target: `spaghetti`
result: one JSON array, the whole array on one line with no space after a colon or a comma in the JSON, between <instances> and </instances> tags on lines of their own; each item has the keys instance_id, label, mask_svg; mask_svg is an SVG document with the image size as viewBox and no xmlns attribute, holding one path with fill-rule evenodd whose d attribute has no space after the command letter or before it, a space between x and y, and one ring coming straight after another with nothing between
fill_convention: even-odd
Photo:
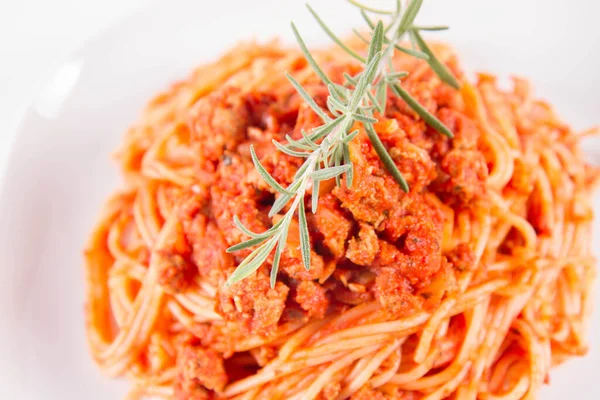
<instances>
[{"instance_id":1,"label":"spaghetti","mask_svg":"<svg viewBox=\"0 0 600 400\"><path fill-rule=\"evenodd\" d=\"M378 117L377 131L412 190L405 195L383 169L362 132L351 146L356 181L352 188L321 184L319 210L308 220L313 245L310 271L300 268L297 229L291 228L277 285L268 287L268 261L255 275L227 288L224 281L246 254L230 255L224 250L244 237L232 224L234 214L257 231L270 227L265 204L275 196L252 170L248 145L253 144L269 172L285 183L299 166L293 159L275 151L271 141L313 127L316 118L286 83L283 71L290 71L317 98L324 90L300 54L272 44L240 46L157 96L126 135L118 155L127 185L109 200L86 248L88 341L95 361L109 376L127 376L133 384L131 398L150 396L184 399L446 399L534 399L553 365L587 352L586 334L596 271L590 249L591 193L599 172L584 163L578 142L595 131L575 133L559 120L548 104L534 98L527 80L515 79L512 90L501 90L493 76L481 73L474 84L468 83L452 50L439 44L431 48L463 83L461 92L446 87L421 60L400 55L394 59L398 69L411 72L404 86L455 133L454 141L433 132L401 101L390 94L387 115ZM317 55L334 80L357 66L336 50Z\"/></svg>"}]
</instances>

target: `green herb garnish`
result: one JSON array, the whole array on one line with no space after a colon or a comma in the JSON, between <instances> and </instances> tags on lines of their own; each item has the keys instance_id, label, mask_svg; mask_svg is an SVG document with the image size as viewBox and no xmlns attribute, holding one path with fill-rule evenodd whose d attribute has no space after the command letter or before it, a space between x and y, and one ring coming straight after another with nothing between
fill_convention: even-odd
<instances>
[{"instance_id":1,"label":"green herb garnish","mask_svg":"<svg viewBox=\"0 0 600 400\"><path fill-rule=\"evenodd\" d=\"M358 37L369 44L368 53L364 56L351 49L339 39L313 9L307 5L308 9L322 28L335 43L353 58L364 64L364 70L353 76L346 74L343 86L332 82L316 62L294 24L290 26L307 61L328 89L327 110L332 116L318 106L314 100L292 76L287 74L288 79L302 98L321 119L324 123L310 132L302 131L303 139L295 140L286 135L287 143L274 142L277 149L291 156L305 158L304 163L295 174L294 181L286 188L282 187L261 164L252 147L252 161L265 182L279 194L269 212L271 218L289 205L283 217L267 231L260 233L249 231L236 216L233 223L250 239L229 248L228 253L258 246L241 262L227 281L228 285L238 282L255 272L266 260L274 248L275 252L270 275L270 285L275 286L280 260L286 244L289 228L297 212L298 217L300 244L303 263L306 270L310 268L311 248L305 206L306 191L312 187L311 211L315 213L318 205L319 185L321 181L335 178L339 187L343 175L347 187L351 188L353 181L353 165L350 158L349 143L358 135L358 130L349 131L356 122L362 124L376 152L387 170L405 192L409 191L408 185L372 125L378 121L373 114L376 109L381 115L385 113L388 88L407 103L426 123L439 132L451 138L453 134L447 127L413 98L401 85L401 79L407 76L408 72L395 70L391 61L396 50L425 60L442 81L458 89L460 84L447 68L438 60L420 35L420 31L443 30L446 26L415 26L414 21L422 5L423 0L412 0L404 11L399 0L394 11L381 10L366 6L354 0L347 0L360 9L361 14L371 29L371 37L367 38L355 30ZM390 17L387 26L381 21L375 22L369 17L368 12ZM400 46L400 42L408 35L413 45L412 49Z\"/></svg>"}]
</instances>

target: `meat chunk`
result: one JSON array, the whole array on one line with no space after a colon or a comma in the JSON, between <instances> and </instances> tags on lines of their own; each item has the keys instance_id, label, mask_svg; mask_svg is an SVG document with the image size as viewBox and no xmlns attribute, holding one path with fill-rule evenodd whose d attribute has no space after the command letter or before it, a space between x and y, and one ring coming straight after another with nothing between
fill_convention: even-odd
<instances>
[{"instance_id":1,"label":"meat chunk","mask_svg":"<svg viewBox=\"0 0 600 400\"><path fill-rule=\"evenodd\" d=\"M231 255L225 252L228 246L221 232L216 223L210 216L210 193L208 188L198 187L196 191L191 193L186 201L184 201L179 210L179 216L182 222L182 226L183 234L191 250L189 258L192 264L195 264L196 269L202 277L208 277L210 282L217 285L224 271L233 266L233 260Z\"/></svg>"},{"instance_id":2,"label":"meat chunk","mask_svg":"<svg viewBox=\"0 0 600 400\"><path fill-rule=\"evenodd\" d=\"M315 282L309 281L303 281L297 288L296 301L302 308L304 310L308 312L309 317L321 319L325 316L329 302L327 297L325 288Z\"/></svg>"},{"instance_id":3,"label":"meat chunk","mask_svg":"<svg viewBox=\"0 0 600 400\"><path fill-rule=\"evenodd\" d=\"M477 144L481 134L475 122L455 109L445 108L439 110L438 117L451 131L455 135L451 142L453 149L473 150L477 148ZM446 153L437 153L442 156Z\"/></svg>"},{"instance_id":4,"label":"meat chunk","mask_svg":"<svg viewBox=\"0 0 600 400\"><path fill-rule=\"evenodd\" d=\"M342 187L334 189L333 194L340 199L342 207L348 209L357 221L367 222L378 229L380 224L384 222L393 208L397 208L398 203L407 195L384 167L369 141L359 136L360 140L351 145L351 155L354 167L354 182L351 188ZM410 143L401 131L385 128L380 136L382 140L389 148L389 152L409 186L412 194L419 195L424 188L436 177L436 167L426 151Z\"/></svg>"},{"instance_id":5,"label":"meat chunk","mask_svg":"<svg viewBox=\"0 0 600 400\"><path fill-rule=\"evenodd\" d=\"M380 303L392 314L396 316L406 315L421 306L422 302L415 294L416 290L429 284L431 277L439 271L443 259L441 246L444 224L444 216L439 205L430 195L421 193L418 189L427 186L435 176L435 167L429 156L400 136L398 138L384 137L390 143L396 143L399 148L407 149L408 153L414 148L416 156L410 159L411 168L415 168L415 175L407 174L415 186L408 195L402 192L397 183L385 172L377 173L380 161L371 159L372 155L368 145L361 141L359 150L354 146L353 151L355 162L355 182L351 189L345 188L336 188L333 193L340 199L342 206L348 209L361 226L358 239L351 239L346 256L357 264L367 266L376 273L375 294ZM379 239L375 231L381 231L383 238Z\"/></svg>"},{"instance_id":6,"label":"meat chunk","mask_svg":"<svg viewBox=\"0 0 600 400\"><path fill-rule=\"evenodd\" d=\"M234 87L227 86L222 89L200 99L193 107L190 118L190 129L195 140L202 143L199 149L203 158L208 161L215 163L219 160L226 150L233 151L246 138L248 126L261 125L268 104L275 99L271 96L259 93L243 93Z\"/></svg>"},{"instance_id":7,"label":"meat chunk","mask_svg":"<svg viewBox=\"0 0 600 400\"><path fill-rule=\"evenodd\" d=\"M190 123L192 133L197 140L202 142L201 152L206 159L214 162L218 161L225 149L233 150L245 137L250 118L248 107L243 95L238 90L231 88L211 93L210 95L202 98L195 104L191 112Z\"/></svg>"},{"instance_id":8,"label":"meat chunk","mask_svg":"<svg viewBox=\"0 0 600 400\"><path fill-rule=\"evenodd\" d=\"M486 182L488 174L487 164L481 152L473 150L463 150L455 149L446 154L443 159L441 165L441 169L444 174L436 185L435 189L446 204L457 206L468 206L477 200L482 198L486 192Z\"/></svg>"},{"instance_id":9,"label":"meat chunk","mask_svg":"<svg viewBox=\"0 0 600 400\"><path fill-rule=\"evenodd\" d=\"M429 147L431 147L431 140L424 134L422 129L416 129L417 133L414 133L415 127L414 120L402 126L397 120L383 121L375 125L378 135L382 142L387 147L388 152L410 188L411 192L420 193L436 176L436 167L428 152ZM405 121L406 117L404 115L400 121ZM412 143L414 139L417 143ZM415 126L419 127L419 123Z\"/></svg>"},{"instance_id":10,"label":"meat chunk","mask_svg":"<svg viewBox=\"0 0 600 400\"><path fill-rule=\"evenodd\" d=\"M395 140L392 147L390 147L389 152L396 165L409 186L411 191L418 193L422 191L436 176L436 168L427 151L413 144L406 138L401 140Z\"/></svg>"},{"instance_id":11,"label":"meat chunk","mask_svg":"<svg viewBox=\"0 0 600 400\"><path fill-rule=\"evenodd\" d=\"M442 241L444 216L439 208L425 196L411 195L404 198L402 202L393 210L384 226L384 239L379 240L379 252L373 264L374 267L393 267L415 287L420 287L427 284L430 277L438 271L441 265L442 257Z\"/></svg>"},{"instance_id":12,"label":"meat chunk","mask_svg":"<svg viewBox=\"0 0 600 400\"><path fill-rule=\"evenodd\" d=\"M270 220L267 215L269 211L262 208L259 202L265 194L252 185L249 172L254 170L252 162L235 155L231 155L228 163L221 163L217 170L218 181L210 188L212 212L219 229L228 245L234 245L248 238L232 223L235 215L246 227L255 232L264 232L270 225ZM245 252L241 251L235 255L246 256L250 251Z\"/></svg>"},{"instance_id":13,"label":"meat chunk","mask_svg":"<svg viewBox=\"0 0 600 400\"><path fill-rule=\"evenodd\" d=\"M335 258L339 259L344 255L347 238L352 228L352 221L348 219L344 212L339 205L339 201L330 193L320 197L317 212L312 220L317 231L323 235L323 243Z\"/></svg>"},{"instance_id":14,"label":"meat chunk","mask_svg":"<svg viewBox=\"0 0 600 400\"><path fill-rule=\"evenodd\" d=\"M392 243L396 243L411 230L415 229L424 221L428 221L432 228L436 230L442 230L444 225L445 218L438 199L429 194L422 195L412 192L405 196L388 212L388 216L380 228L383 232L386 239Z\"/></svg>"},{"instance_id":15,"label":"meat chunk","mask_svg":"<svg viewBox=\"0 0 600 400\"><path fill-rule=\"evenodd\" d=\"M192 243L192 258L201 276L215 278L222 275L222 272L230 269L233 265L233 259L232 255L226 252L228 246L224 238L215 221L210 220L204 215L198 214L188 225L186 234L189 242Z\"/></svg>"},{"instance_id":16,"label":"meat chunk","mask_svg":"<svg viewBox=\"0 0 600 400\"><path fill-rule=\"evenodd\" d=\"M421 306L421 300L413 294L413 289L408 280L400 274L393 268L387 267L381 269L376 279L375 292L376 297L379 302L386 310L389 314L397 318L406 316L413 312Z\"/></svg>"},{"instance_id":17,"label":"meat chunk","mask_svg":"<svg viewBox=\"0 0 600 400\"><path fill-rule=\"evenodd\" d=\"M428 286L440 269L444 260L441 247L442 223L436 223L436 218L405 216L411 222L404 225L401 231L401 235L394 244L382 239L378 240L379 251L371 267L377 274L375 290L378 301L393 315L398 317L404 316L418 308L422 307L422 299L414 294L418 289ZM444 289L439 282L438 289L444 293Z\"/></svg>"},{"instance_id":18,"label":"meat chunk","mask_svg":"<svg viewBox=\"0 0 600 400\"><path fill-rule=\"evenodd\" d=\"M377 234L372 226L365 223L360 223L360 230L357 237L350 239L347 252L346 253L346 257L354 263L363 266L371 266L379 251L379 246Z\"/></svg>"},{"instance_id":19,"label":"meat chunk","mask_svg":"<svg viewBox=\"0 0 600 400\"><path fill-rule=\"evenodd\" d=\"M270 285L269 278L263 270L259 270L245 279L229 287L225 286L221 287L218 295L217 310L228 320L237 322L246 332L268 334L275 329L284 309L289 289L284 283L278 281L273 289Z\"/></svg>"},{"instance_id":20,"label":"meat chunk","mask_svg":"<svg viewBox=\"0 0 600 400\"><path fill-rule=\"evenodd\" d=\"M366 138L351 143L350 150L354 168L354 181L352 187L348 188L344 186L335 188L332 193L340 200L341 206L349 211L356 221L369 223L376 228L384 221L388 213L403 194L399 186L389 174L385 171L371 145Z\"/></svg>"},{"instance_id":21,"label":"meat chunk","mask_svg":"<svg viewBox=\"0 0 600 400\"><path fill-rule=\"evenodd\" d=\"M178 373L175 384L175 399L202 400L213 398L211 391L221 392L226 384L228 379L225 369L222 356L214 350L192 345L185 345L178 355L177 360Z\"/></svg>"},{"instance_id":22,"label":"meat chunk","mask_svg":"<svg viewBox=\"0 0 600 400\"><path fill-rule=\"evenodd\" d=\"M287 248L282 255L280 266L282 271L290 278L301 281L310 281L320 279L325 272L325 265L322 257L313 250L311 250L310 267L307 271L303 263L299 246L296 248ZM272 258L271 256L267 262L271 262Z\"/></svg>"},{"instance_id":23,"label":"meat chunk","mask_svg":"<svg viewBox=\"0 0 600 400\"><path fill-rule=\"evenodd\" d=\"M419 286L427 282L430 276L436 273L440 268L442 259L441 248L441 231L437 229L430 221L419 221L406 235L403 248L403 255L400 266L400 270L414 286Z\"/></svg>"}]
</instances>

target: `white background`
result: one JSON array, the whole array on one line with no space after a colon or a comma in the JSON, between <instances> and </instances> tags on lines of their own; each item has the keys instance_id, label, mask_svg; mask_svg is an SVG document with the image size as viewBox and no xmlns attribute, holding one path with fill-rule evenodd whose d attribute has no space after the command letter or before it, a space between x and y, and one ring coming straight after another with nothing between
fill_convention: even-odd
<instances>
[{"instance_id":1,"label":"white background","mask_svg":"<svg viewBox=\"0 0 600 400\"><path fill-rule=\"evenodd\" d=\"M25 108L39 89L71 52L82 45L88 38L143 6L154 2L157 0L0 0L0 177L9 149L12 135Z\"/></svg>"}]
</instances>

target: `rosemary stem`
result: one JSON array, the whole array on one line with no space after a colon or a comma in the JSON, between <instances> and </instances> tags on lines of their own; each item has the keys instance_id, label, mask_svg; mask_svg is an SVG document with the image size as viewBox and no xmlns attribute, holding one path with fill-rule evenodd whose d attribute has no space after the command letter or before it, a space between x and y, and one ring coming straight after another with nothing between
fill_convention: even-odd
<instances>
[{"instance_id":1,"label":"rosemary stem","mask_svg":"<svg viewBox=\"0 0 600 400\"><path fill-rule=\"evenodd\" d=\"M400 22L400 18L396 17L393 22L391 28L390 28L393 33L393 37L390 41L387 47L382 55L378 70L376 76L385 76L385 70L389 63L390 66L393 58L395 47L394 45L399 41L398 33L398 29Z\"/></svg>"}]
</instances>

